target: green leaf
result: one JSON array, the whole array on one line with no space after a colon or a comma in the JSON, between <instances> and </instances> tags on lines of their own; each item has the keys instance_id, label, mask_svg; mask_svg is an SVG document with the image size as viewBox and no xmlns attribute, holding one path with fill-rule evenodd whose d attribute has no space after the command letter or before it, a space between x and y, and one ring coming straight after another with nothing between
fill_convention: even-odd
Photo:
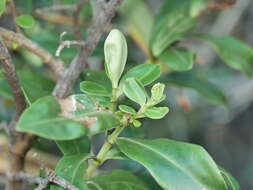
<instances>
[{"instance_id":1,"label":"green leaf","mask_svg":"<svg viewBox=\"0 0 253 190\"><path fill-rule=\"evenodd\" d=\"M144 105L146 103L147 95L143 86L143 85L134 78L130 78L126 80L123 87L123 91L126 96L131 100L141 105Z\"/></svg>"},{"instance_id":2,"label":"green leaf","mask_svg":"<svg viewBox=\"0 0 253 190\"><path fill-rule=\"evenodd\" d=\"M24 132L34 133L35 134L49 139L58 140L70 140L78 138L84 135L93 135L110 129L118 125L118 120L115 115L108 111L103 108L96 107L99 105L99 102L96 103L92 98L87 95L74 95L69 97L65 99L58 99L50 96L41 98L31 105L22 115L17 125L17 130Z\"/></svg>"},{"instance_id":3,"label":"green leaf","mask_svg":"<svg viewBox=\"0 0 253 190\"><path fill-rule=\"evenodd\" d=\"M136 113L135 109L129 106L123 105L119 105L119 109L123 112L131 114L136 114Z\"/></svg>"},{"instance_id":4,"label":"green leaf","mask_svg":"<svg viewBox=\"0 0 253 190\"><path fill-rule=\"evenodd\" d=\"M162 7L159 14L158 15L155 20L157 20L156 21L153 26L151 42L151 47L152 51L155 56L159 56L167 47L177 40L179 40L183 38L190 30L194 29L196 25L196 21L191 15L190 9L192 1L188 0L172 0L168 1L164 1L166 2L160 7Z\"/></svg>"},{"instance_id":5,"label":"green leaf","mask_svg":"<svg viewBox=\"0 0 253 190\"><path fill-rule=\"evenodd\" d=\"M235 38L231 37L220 37L208 35L202 34L204 35L198 35L196 36L208 42L211 46L213 46L216 51L226 64L234 69L238 70L243 72L249 76L253 76L253 50L250 46L239 40Z\"/></svg>"},{"instance_id":6,"label":"green leaf","mask_svg":"<svg viewBox=\"0 0 253 190\"><path fill-rule=\"evenodd\" d=\"M17 25L19 25L21 27L26 29L29 28L33 27L33 26L35 22L33 17L31 16L33 15L26 14L22 14L24 15L17 16L15 22L16 20Z\"/></svg>"},{"instance_id":7,"label":"green leaf","mask_svg":"<svg viewBox=\"0 0 253 190\"><path fill-rule=\"evenodd\" d=\"M166 139L148 140L144 140L124 138L120 138L117 140L117 144L120 149L124 153L130 158L142 164L150 173L162 188L168 190L216 190L227 190L226 186L218 168L213 160L205 150L201 147L197 145L189 144Z\"/></svg>"},{"instance_id":8,"label":"green leaf","mask_svg":"<svg viewBox=\"0 0 253 190\"><path fill-rule=\"evenodd\" d=\"M181 73L174 73L163 76L162 80L160 81L166 84L170 84L175 85L179 87L189 88L194 90L198 92L202 97L207 99L214 103L224 105L226 105L226 98L224 94L220 88L216 85L210 82L201 76L200 77L197 73L189 72L185 72Z\"/></svg>"},{"instance_id":9,"label":"green leaf","mask_svg":"<svg viewBox=\"0 0 253 190\"><path fill-rule=\"evenodd\" d=\"M169 111L169 108L167 107L153 107L146 109L144 113L146 117L153 119L160 119L164 117Z\"/></svg>"},{"instance_id":10,"label":"green leaf","mask_svg":"<svg viewBox=\"0 0 253 190\"><path fill-rule=\"evenodd\" d=\"M88 190L88 188L84 180L85 180L85 172L84 172L87 167L87 161L88 155L86 154L79 154L75 155L71 155L63 156L61 160L58 163L55 170L58 176L62 177L70 183L75 186L81 190ZM65 189L57 185L51 185L50 190L63 190Z\"/></svg>"},{"instance_id":11,"label":"green leaf","mask_svg":"<svg viewBox=\"0 0 253 190\"><path fill-rule=\"evenodd\" d=\"M226 183L229 188L229 190L239 190L241 189L239 184L233 176L224 169L220 167L220 171L224 178Z\"/></svg>"},{"instance_id":12,"label":"green leaf","mask_svg":"<svg viewBox=\"0 0 253 190\"><path fill-rule=\"evenodd\" d=\"M167 65L169 69L177 71L184 71L192 69L194 63L195 55L194 53L180 49L171 49L163 52L158 58L159 60Z\"/></svg>"},{"instance_id":13,"label":"green leaf","mask_svg":"<svg viewBox=\"0 0 253 190\"><path fill-rule=\"evenodd\" d=\"M74 139L86 134L87 130L84 124L77 122L62 116L60 116L61 108L58 102L54 97L49 96L45 97L39 99L32 104L29 108L24 111L19 120L17 124L17 130L21 132L27 132L32 133L45 138L56 140L69 140Z\"/></svg>"},{"instance_id":14,"label":"green leaf","mask_svg":"<svg viewBox=\"0 0 253 190\"><path fill-rule=\"evenodd\" d=\"M5 9L6 5L6 0L0 0L0 17L2 15Z\"/></svg>"},{"instance_id":15,"label":"green leaf","mask_svg":"<svg viewBox=\"0 0 253 190\"><path fill-rule=\"evenodd\" d=\"M159 77L161 73L161 69L160 65L156 64L141 64L139 65L138 65L129 70L122 78L120 82L122 86L124 82L124 81L129 78L133 78L132 77L137 79L145 86L150 84L155 81Z\"/></svg>"},{"instance_id":16,"label":"green leaf","mask_svg":"<svg viewBox=\"0 0 253 190\"><path fill-rule=\"evenodd\" d=\"M89 153L90 151L90 142L89 138L84 136L80 138L68 141L56 141L56 143L59 148L64 155L71 155L85 153Z\"/></svg>"},{"instance_id":17,"label":"green leaf","mask_svg":"<svg viewBox=\"0 0 253 190\"><path fill-rule=\"evenodd\" d=\"M112 90L112 85L110 80L104 71L99 70L95 70L87 69L82 73L84 73L84 77L85 81L89 81L94 82L103 86L107 89L108 92L111 92Z\"/></svg>"},{"instance_id":18,"label":"green leaf","mask_svg":"<svg viewBox=\"0 0 253 190\"><path fill-rule=\"evenodd\" d=\"M127 171L121 170L115 170L110 173L102 174L98 176L97 176L90 181L87 182L88 186L90 190L120 190L118 189L125 190L148 190L148 188L146 184L144 182L134 175Z\"/></svg>"},{"instance_id":19,"label":"green leaf","mask_svg":"<svg viewBox=\"0 0 253 190\"><path fill-rule=\"evenodd\" d=\"M97 83L89 81L84 81L80 83L80 89L81 91L90 95L105 96L110 96L111 94L111 92L110 92L103 86Z\"/></svg>"}]
</instances>

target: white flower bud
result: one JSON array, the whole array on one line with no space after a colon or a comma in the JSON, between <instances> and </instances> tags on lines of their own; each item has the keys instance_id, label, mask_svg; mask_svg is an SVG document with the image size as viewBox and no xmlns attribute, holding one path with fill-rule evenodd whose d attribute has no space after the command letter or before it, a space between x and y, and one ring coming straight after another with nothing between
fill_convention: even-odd
<instances>
[{"instance_id":1,"label":"white flower bud","mask_svg":"<svg viewBox=\"0 0 253 190\"><path fill-rule=\"evenodd\" d=\"M126 63L127 57L127 45L126 40L124 36L119 30L115 29L113 29L109 34L106 40L104 45L105 63L106 72L112 83L112 88L117 88L119 80L123 72Z\"/></svg>"}]
</instances>

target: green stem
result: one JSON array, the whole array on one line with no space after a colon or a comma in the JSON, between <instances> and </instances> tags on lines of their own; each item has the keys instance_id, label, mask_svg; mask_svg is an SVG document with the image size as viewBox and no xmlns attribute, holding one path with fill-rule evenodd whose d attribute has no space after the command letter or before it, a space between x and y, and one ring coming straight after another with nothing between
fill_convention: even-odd
<instances>
[{"instance_id":1,"label":"green stem","mask_svg":"<svg viewBox=\"0 0 253 190\"><path fill-rule=\"evenodd\" d=\"M117 88L112 88L112 95L111 99L112 111L115 112L117 108Z\"/></svg>"},{"instance_id":2,"label":"green stem","mask_svg":"<svg viewBox=\"0 0 253 190\"><path fill-rule=\"evenodd\" d=\"M108 138L103 145L96 158L96 160L93 160L90 166L88 167L86 175L87 175L87 179L91 178L93 174L97 167L101 165L104 161L107 153L111 148L113 144L115 144L117 138L125 127L123 126L118 126L114 131Z\"/></svg>"}]
</instances>

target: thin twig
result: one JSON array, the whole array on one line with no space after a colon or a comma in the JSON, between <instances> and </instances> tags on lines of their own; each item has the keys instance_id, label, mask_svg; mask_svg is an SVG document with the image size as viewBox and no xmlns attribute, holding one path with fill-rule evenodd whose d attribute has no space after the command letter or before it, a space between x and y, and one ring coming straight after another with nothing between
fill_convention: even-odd
<instances>
[{"instance_id":1,"label":"thin twig","mask_svg":"<svg viewBox=\"0 0 253 190\"><path fill-rule=\"evenodd\" d=\"M63 178L59 176L52 170L48 168L45 168L45 172L46 174L45 178L40 177L31 175L24 172L11 173L9 172L6 174L7 178L14 180L26 181L30 183L38 184L38 187L34 190L41 190L46 188L51 183L57 184L65 189L70 190L78 190L80 189L76 187Z\"/></svg>"},{"instance_id":2,"label":"thin twig","mask_svg":"<svg viewBox=\"0 0 253 190\"><path fill-rule=\"evenodd\" d=\"M40 57L51 69L57 78L59 77L64 70L64 65L62 61L60 60L56 60L53 55L41 47L36 43L27 38L23 35L19 33L16 33L14 32L1 27L0 28L0 35L6 40L14 42L23 47L27 49Z\"/></svg>"},{"instance_id":3,"label":"thin twig","mask_svg":"<svg viewBox=\"0 0 253 190\"><path fill-rule=\"evenodd\" d=\"M40 13L44 12L57 11L64 11L68 10L75 11L77 10L77 5L55 5L51 7L49 7L36 9L35 12L36 13L40 14Z\"/></svg>"},{"instance_id":4,"label":"thin twig","mask_svg":"<svg viewBox=\"0 0 253 190\"><path fill-rule=\"evenodd\" d=\"M100 10L96 12L96 13L93 24L90 29L89 32L88 38L86 39L85 44L81 49L78 55L72 61L68 69L66 70L58 81L56 86L52 94L58 97L63 97L69 94L79 76L87 62L88 57L90 56L95 49L104 31L107 26L111 21L111 20L114 16L117 9L122 1L123 0L112 0L104 6L104 1L98 0L96 4L96 6L98 6Z\"/></svg>"},{"instance_id":5,"label":"thin twig","mask_svg":"<svg viewBox=\"0 0 253 190\"><path fill-rule=\"evenodd\" d=\"M61 33L60 38L60 44L57 49L55 54L57 57L60 56L61 51L66 47L69 48L71 46L75 45L80 46L84 46L85 44L85 42L84 41L68 40L64 41L63 38L66 34L66 32L62 32L64 33Z\"/></svg>"}]
</instances>

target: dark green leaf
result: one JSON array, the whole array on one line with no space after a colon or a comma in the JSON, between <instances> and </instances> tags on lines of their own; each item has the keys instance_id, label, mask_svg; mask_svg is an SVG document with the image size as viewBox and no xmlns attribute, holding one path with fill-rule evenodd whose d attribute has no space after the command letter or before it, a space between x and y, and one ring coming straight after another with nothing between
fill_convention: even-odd
<instances>
[{"instance_id":1,"label":"dark green leaf","mask_svg":"<svg viewBox=\"0 0 253 190\"><path fill-rule=\"evenodd\" d=\"M0 0L0 17L2 15L5 9L6 5L6 0Z\"/></svg>"},{"instance_id":2,"label":"dark green leaf","mask_svg":"<svg viewBox=\"0 0 253 190\"><path fill-rule=\"evenodd\" d=\"M146 184L128 171L119 170L115 170L110 173L108 173L97 176L90 181L87 182L88 186L90 190L148 190L148 188Z\"/></svg>"},{"instance_id":3,"label":"dark green leaf","mask_svg":"<svg viewBox=\"0 0 253 190\"><path fill-rule=\"evenodd\" d=\"M238 70L243 72L249 76L253 76L253 50L250 46L239 40L235 38L231 37L219 37L208 35L200 35L196 36L206 41L213 46L216 51L226 64L234 69Z\"/></svg>"},{"instance_id":4,"label":"dark green leaf","mask_svg":"<svg viewBox=\"0 0 253 190\"><path fill-rule=\"evenodd\" d=\"M89 81L85 81L80 83L80 89L81 91L90 95L105 96L110 96L111 94L111 92L110 92L103 86L97 83Z\"/></svg>"},{"instance_id":5,"label":"dark green leaf","mask_svg":"<svg viewBox=\"0 0 253 190\"><path fill-rule=\"evenodd\" d=\"M28 14L24 14L16 17L16 21L17 25L18 25L23 28L29 28L33 27L33 26L35 22L33 17L31 17L33 16Z\"/></svg>"},{"instance_id":6,"label":"dark green leaf","mask_svg":"<svg viewBox=\"0 0 253 190\"><path fill-rule=\"evenodd\" d=\"M134 78L128 78L124 83L123 90L124 94L131 100L141 105L144 105L146 102L147 96L144 88L143 85Z\"/></svg>"},{"instance_id":7,"label":"dark green leaf","mask_svg":"<svg viewBox=\"0 0 253 190\"><path fill-rule=\"evenodd\" d=\"M87 167L87 158L88 158L87 154L78 154L76 155L71 155L63 156L61 160L58 163L55 170L57 174L65 179L70 183L75 186L81 190L88 190L88 188L85 182L85 171ZM65 189L57 185L51 185L51 186L50 190L63 190Z\"/></svg>"},{"instance_id":8,"label":"dark green leaf","mask_svg":"<svg viewBox=\"0 0 253 190\"><path fill-rule=\"evenodd\" d=\"M136 114L136 113L135 109L129 106L124 105L120 105L119 108L121 111L127 113L132 114Z\"/></svg>"},{"instance_id":9,"label":"dark green leaf","mask_svg":"<svg viewBox=\"0 0 253 190\"><path fill-rule=\"evenodd\" d=\"M204 190L227 190L226 186L218 168L213 160L205 150L201 147L197 145L190 144L179 142L174 141L166 139L148 140L144 140L124 138L119 138L117 141L117 145L119 146L120 150L124 152L128 157L141 163L150 173L158 183L162 187L167 190Z\"/></svg>"},{"instance_id":10,"label":"dark green leaf","mask_svg":"<svg viewBox=\"0 0 253 190\"><path fill-rule=\"evenodd\" d=\"M161 69L160 65L156 64L142 64L137 66L136 66L129 70L122 78L120 82L121 83L120 86L123 85L124 81L129 78L133 78L132 77L137 79L145 86L150 84L155 81L159 77L161 73Z\"/></svg>"},{"instance_id":11,"label":"dark green leaf","mask_svg":"<svg viewBox=\"0 0 253 190\"><path fill-rule=\"evenodd\" d=\"M152 107L147 109L146 109L144 113L146 117L153 119L160 119L164 117L169 111L168 107Z\"/></svg>"},{"instance_id":12,"label":"dark green leaf","mask_svg":"<svg viewBox=\"0 0 253 190\"><path fill-rule=\"evenodd\" d=\"M27 109L23 113L17 124L17 130L21 132L27 132L32 133L45 138L56 140L68 140L75 139L87 133L87 129L83 123L80 123L59 115L62 111L60 106L56 98L48 96L41 98L34 103Z\"/></svg>"},{"instance_id":13,"label":"dark green leaf","mask_svg":"<svg viewBox=\"0 0 253 190\"><path fill-rule=\"evenodd\" d=\"M60 149L63 154L65 155L69 155L85 153L89 153L90 151L90 141L88 137L85 136L80 138L68 141L56 141L57 145Z\"/></svg>"},{"instance_id":14,"label":"dark green leaf","mask_svg":"<svg viewBox=\"0 0 253 190\"><path fill-rule=\"evenodd\" d=\"M224 169L222 168L220 168L220 170L224 178L227 185L230 189L228 190L239 190L241 189L239 184L233 176Z\"/></svg>"},{"instance_id":15,"label":"dark green leaf","mask_svg":"<svg viewBox=\"0 0 253 190\"><path fill-rule=\"evenodd\" d=\"M214 84L210 82L204 78L195 73L191 72L185 72L181 73L176 73L165 75L160 81L166 84L170 84L175 85L179 87L189 88L195 90L202 96L206 98L214 103L226 105L226 99L224 94L220 88Z\"/></svg>"},{"instance_id":16,"label":"dark green leaf","mask_svg":"<svg viewBox=\"0 0 253 190\"><path fill-rule=\"evenodd\" d=\"M188 70L192 68L194 63L195 54L191 52L180 49L170 49L172 50L167 50L162 53L158 58L161 61L167 65L169 69L177 71L184 71Z\"/></svg>"}]
</instances>

